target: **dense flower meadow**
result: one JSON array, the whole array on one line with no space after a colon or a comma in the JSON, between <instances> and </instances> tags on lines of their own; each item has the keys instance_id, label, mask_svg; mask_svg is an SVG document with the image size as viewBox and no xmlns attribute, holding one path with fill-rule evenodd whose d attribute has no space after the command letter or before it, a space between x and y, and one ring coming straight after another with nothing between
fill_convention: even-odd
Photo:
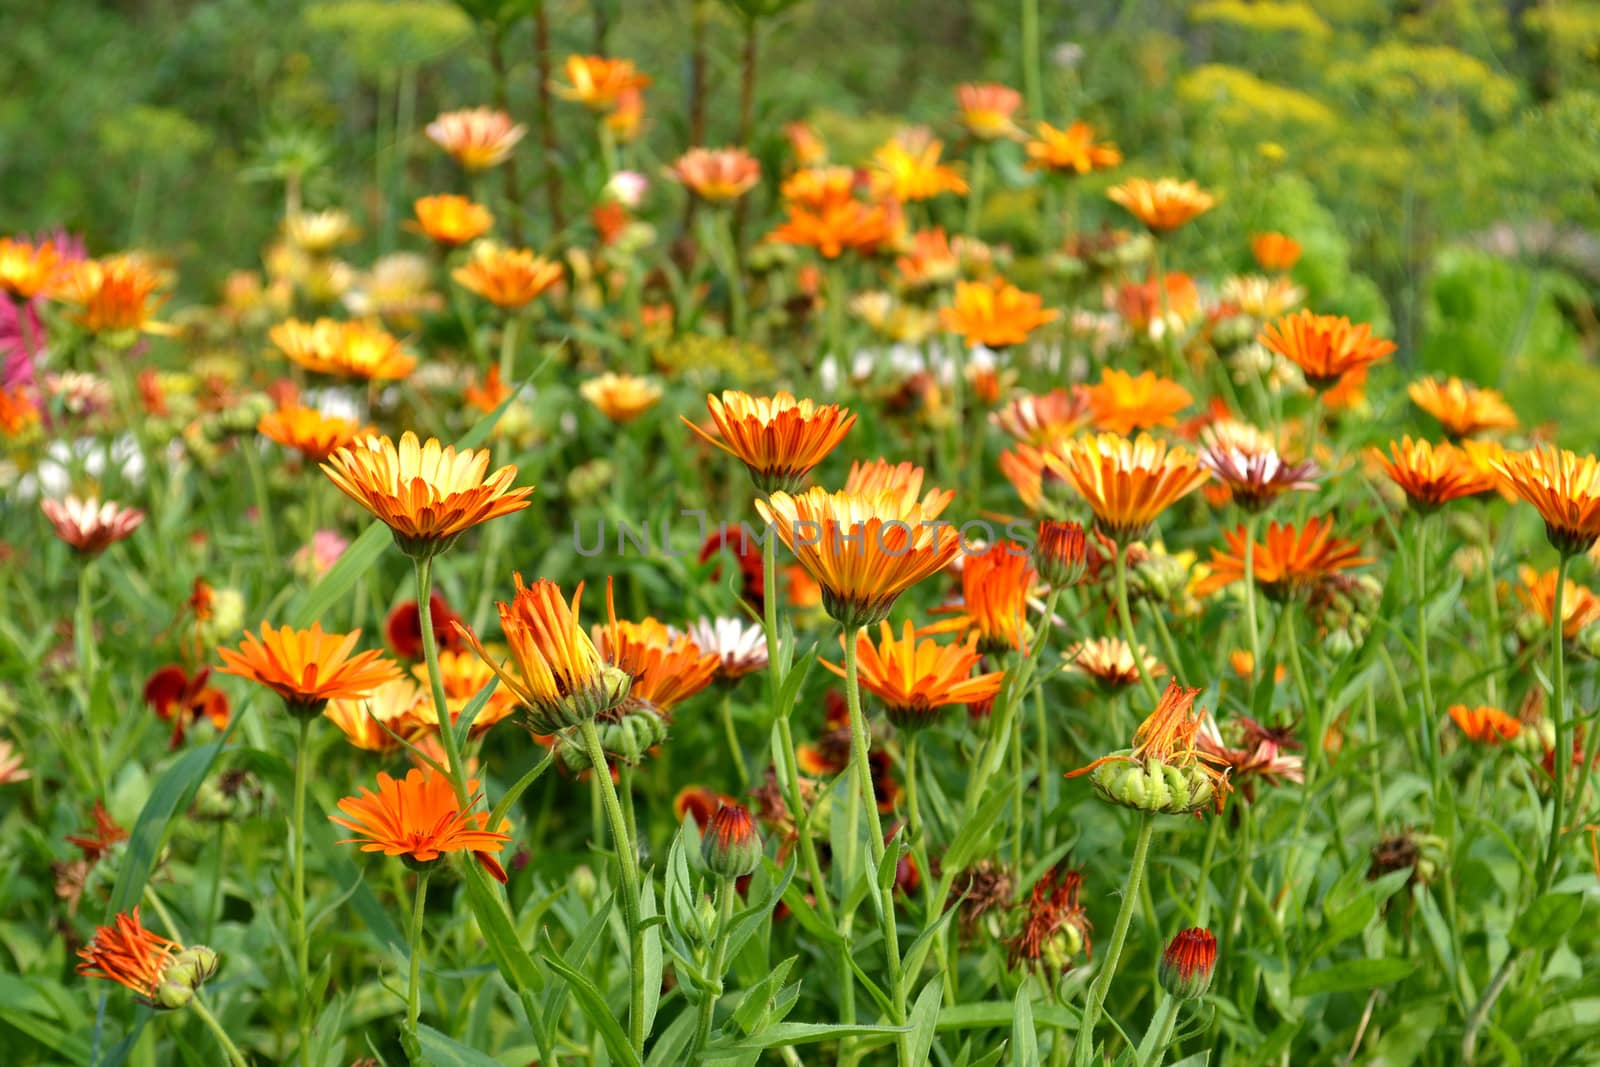
<instances>
[{"instance_id":1,"label":"dense flower meadow","mask_svg":"<svg viewBox=\"0 0 1600 1067\"><path fill-rule=\"evenodd\" d=\"M206 303L178 299L182 257L56 229L0 237L0 856L0 1020L9 1064L1038 1064L1585 1063L1600 1045L1593 897L1599 892L1600 466L1560 425L1530 425L1496 388L1420 372L1383 327L1311 307L1297 275L1315 254L1293 232L1238 232L1213 223L1217 204L1261 194L1130 167L1105 123L1052 111L1035 86L954 85L948 108L856 157L797 119L776 166L743 146L692 143L658 163L637 142L652 103L649 61L543 52L537 114L512 114L493 87L420 125L454 181L412 190L399 251L353 263L366 208L280 144L278 236ZM1025 188L1047 255L1023 257L986 227L992 208ZM1242 270L1191 275L1182 251L1197 232ZM556 165L549 114L563 108L589 131Z\"/></svg>"}]
</instances>

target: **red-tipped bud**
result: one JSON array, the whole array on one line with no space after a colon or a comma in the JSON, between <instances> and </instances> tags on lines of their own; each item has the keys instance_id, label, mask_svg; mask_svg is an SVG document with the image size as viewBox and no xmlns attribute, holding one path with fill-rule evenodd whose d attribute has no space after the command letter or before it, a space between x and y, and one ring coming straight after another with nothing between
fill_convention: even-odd
<instances>
[{"instance_id":1,"label":"red-tipped bud","mask_svg":"<svg viewBox=\"0 0 1600 1067\"><path fill-rule=\"evenodd\" d=\"M1033 554L1035 571L1053 587L1064 587L1077 583L1082 577L1087 563L1087 543L1084 530L1079 523L1044 520L1039 523Z\"/></svg>"},{"instance_id":2,"label":"red-tipped bud","mask_svg":"<svg viewBox=\"0 0 1600 1067\"><path fill-rule=\"evenodd\" d=\"M705 828L701 841L702 859L708 870L724 878L735 879L751 874L759 865L763 854L763 844L749 813L742 805L730 804L721 807L714 813Z\"/></svg>"},{"instance_id":3,"label":"red-tipped bud","mask_svg":"<svg viewBox=\"0 0 1600 1067\"><path fill-rule=\"evenodd\" d=\"M1207 992L1212 982L1217 954L1217 942L1215 936L1206 928L1188 928L1177 933L1165 948L1160 961L1158 973L1162 987L1172 996L1180 1000L1198 999Z\"/></svg>"}]
</instances>

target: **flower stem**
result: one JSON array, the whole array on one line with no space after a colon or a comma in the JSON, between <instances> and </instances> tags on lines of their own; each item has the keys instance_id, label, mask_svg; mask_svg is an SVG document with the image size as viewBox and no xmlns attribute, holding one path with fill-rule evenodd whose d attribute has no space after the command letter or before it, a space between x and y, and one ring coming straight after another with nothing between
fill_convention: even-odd
<instances>
[{"instance_id":1,"label":"flower stem","mask_svg":"<svg viewBox=\"0 0 1600 1067\"><path fill-rule=\"evenodd\" d=\"M293 931L296 950L296 996L300 1059L302 1063L309 1063L312 1022L310 1012L310 999L307 994L310 981L309 966L309 935L306 920L305 859L305 801L307 781L310 717L302 715L299 720L293 790L292 825L293 848L292 876Z\"/></svg>"},{"instance_id":2,"label":"flower stem","mask_svg":"<svg viewBox=\"0 0 1600 1067\"><path fill-rule=\"evenodd\" d=\"M1485 505L1481 517L1481 545L1486 627L1486 640L1489 656L1489 665L1492 669L1486 680L1486 694L1490 706L1498 706L1498 694L1499 674L1503 667L1504 655L1501 639L1498 598L1495 583L1495 575L1493 563L1495 548L1492 528L1490 522L1488 505Z\"/></svg>"},{"instance_id":3,"label":"flower stem","mask_svg":"<svg viewBox=\"0 0 1600 1067\"><path fill-rule=\"evenodd\" d=\"M211 1032L221 1047L229 1063L235 1067L249 1067L249 1063L198 995L191 1000L189 1005Z\"/></svg>"},{"instance_id":4,"label":"flower stem","mask_svg":"<svg viewBox=\"0 0 1600 1067\"><path fill-rule=\"evenodd\" d=\"M1132 917L1140 895L1140 886L1155 824L1154 813L1145 812L1140 815L1141 821L1129 872L1123 891L1121 903L1104 963L1089 991L1075 1051L1075 1063L1084 1067L1092 1062L1095 1029L1118 965Z\"/></svg>"},{"instance_id":5,"label":"flower stem","mask_svg":"<svg viewBox=\"0 0 1600 1067\"><path fill-rule=\"evenodd\" d=\"M731 695L725 692L720 703L720 717L731 756L742 788L749 788L749 773L732 716Z\"/></svg>"},{"instance_id":6,"label":"flower stem","mask_svg":"<svg viewBox=\"0 0 1600 1067\"><path fill-rule=\"evenodd\" d=\"M975 149L964 228L965 236L972 237L976 235L981 217L988 167L988 147L981 144Z\"/></svg>"},{"instance_id":7,"label":"flower stem","mask_svg":"<svg viewBox=\"0 0 1600 1067\"><path fill-rule=\"evenodd\" d=\"M1153 701L1159 700L1160 694L1145 664L1143 655L1134 630L1129 607L1126 557L1127 547L1119 542L1115 547L1115 590L1118 615L1124 638L1137 668L1139 676L1149 698ZM1172 669L1177 670L1177 664L1172 664Z\"/></svg>"},{"instance_id":8,"label":"flower stem","mask_svg":"<svg viewBox=\"0 0 1600 1067\"><path fill-rule=\"evenodd\" d=\"M1141 1046L1139 1061L1139 1067L1158 1067L1164 1060L1174 1032L1180 1003L1177 999L1169 994L1163 993L1158 1007L1150 1028L1150 1034L1153 1039L1148 1049Z\"/></svg>"},{"instance_id":9,"label":"flower stem","mask_svg":"<svg viewBox=\"0 0 1600 1067\"><path fill-rule=\"evenodd\" d=\"M1438 743L1435 734L1435 707L1432 693L1427 618L1426 544L1428 527L1428 517L1419 515L1416 527L1416 565L1415 574L1417 605L1417 654L1421 688L1421 737L1427 748L1433 806L1437 810L1440 787Z\"/></svg>"},{"instance_id":10,"label":"flower stem","mask_svg":"<svg viewBox=\"0 0 1600 1067\"><path fill-rule=\"evenodd\" d=\"M711 988L702 989L696 1032L690 1052L690 1059L706 1045L712 1028L716 1006L723 993L723 974L726 952L737 893L732 879L720 878L716 890L718 922L706 976Z\"/></svg>"},{"instance_id":11,"label":"flower stem","mask_svg":"<svg viewBox=\"0 0 1600 1067\"><path fill-rule=\"evenodd\" d=\"M409 942L410 966L407 999L407 1016L405 1033L407 1040L407 1051L413 1062L421 1062L420 1045L417 1031L420 1014L420 982L422 951L422 937L428 882L432 871L424 869L419 875L415 895Z\"/></svg>"},{"instance_id":12,"label":"flower stem","mask_svg":"<svg viewBox=\"0 0 1600 1067\"><path fill-rule=\"evenodd\" d=\"M420 627L431 696L439 723L439 736L446 755L446 765L453 788L464 812L470 801L466 786L466 770L456 739L453 719L449 712L439 661L437 640L433 624L431 608L432 576L432 557L415 560L415 573Z\"/></svg>"},{"instance_id":13,"label":"flower stem","mask_svg":"<svg viewBox=\"0 0 1600 1067\"><path fill-rule=\"evenodd\" d=\"M1568 770L1572 761L1572 745L1565 708L1564 624L1564 592L1571 556L1563 551L1557 570L1552 603L1551 640L1552 715L1555 729L1553 764L1554 786L1550 827L1545 855L1539 870L1538 889L1540 894L1547 892L1553 880L1558 865L1567 788Z\"/></svg>"},{"instance_id":14,"label":"flower stem","mask_svg":"<svg viewBox=\"0 0 1600 1067\"><path fill-rule=\"evenodd\" d=\"M1248 694L1247 705L1253 706L1255 688L1264 668L1261 659L1260 637L1257 608L1257 594L1254 578L1254 554L1256 537L1259 526L1259 514L1253 511L1247 514L1245 521L1244 574L1246 622L1252 666L1247 685Z\"/></svg>"},{"instance_id":15,"label":"flower stem","mask_svg":"<svg viewBox=\"0 0 1600 1067\"><path fill-rule=\"evenodd\" d=\"M644 1042L644 935L640 915L640 883L635 846L628 833L625 817L610 775L610 769L594 720L588 718L579 727L591 765L591 773L599 784L602 798L618 860L622 885L625 923L630 936L630 1004L629 1027L630 1042L635 1051L642 1053Z\"/></svg>"}]
</instances>

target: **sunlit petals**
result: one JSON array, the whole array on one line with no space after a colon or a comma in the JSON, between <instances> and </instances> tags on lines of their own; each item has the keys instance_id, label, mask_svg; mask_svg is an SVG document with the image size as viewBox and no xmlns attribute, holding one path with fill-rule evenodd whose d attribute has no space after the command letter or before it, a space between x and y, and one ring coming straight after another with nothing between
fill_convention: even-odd
<instances>
[{"instance_id":1,"label":"sunlit petals","mask_svg":"<svg viewBox=\"0 0 1600 1067\"><path fill-rule=\"evenodd\" d=\"M1492 464L1507 488L1538 511L1545 524L1547 538L1562 554L1573 555L1587 551L1600 539L1600 463L1594 455L1581 456L1553 445L1546 445L1527 452L1509 452Z\"/></svg>"},{"instance_id":2,"label":"sunlit petals","mask_svg":"<svg viewBox=\"0 0 1600 1067\"><path fill-rule=\"evenodd\" d=\"M879 623L880 636L876 646L865 631L859 633L857 643L859 676L862 687L883 702L890 721L905 729L930 724L942 708L994 699L1004 678L1004 672L971 673L982 661L982 653L977 649L975 633L960 644L943 645L931 638L919 641L913 623L907 620L899 637L887 621ZM824 666L842 678L846 673L843 667L824 660Z\"/></svg>"},{"instance_id":3,"label":"sunlit petals","mask_svg":"<svg viewBox=\"0 0 1600 1067\"><path fill-rule=\"evenodd\" d=\"M467 171L479 171L495 166L507 159L515 146L526 135L526 127L513 122L508 113L489 108L459 110L443 113L426 127L426 135Z\"/></svg>"},{"instance_id":4,"label":"sunlit petals","mask_svg":"<svg viewBox=\"0 0 1600 1067\"><path fill-rule=\"evenodd\" d=\"M239 649L221 648L217 652L224 662L220 672L253 680L280 695L292 713L319 714L328 700L362 698L381 685L401 676L399 667L375 649L353 654L361 632L357 630L347 634L325 633L317 622L308 630L297 630L287 625L275 630L263 621L259 635L246 631Z\"/></svg>"},{"instance_id":5,"label":"sunlit petals","mask_svg":"<svg viewBox=\"0 0 1600 1067\"><path fill-rule=\"evenodd\" d=\"M1072 485L1088 504L1100 529L1119 543L1139 539L1163 511L1206 481L1209 475L1188 451L1143 434L1132 440L1114 433L1083 436L1043 455L1044 467Z\"/></svg>"},{"instance_id":6,"label":"sunlit petals","mask_svg":"<svg viewBox=\"0 0 1600 1067\"><path fill-rule=\"evenodd\" d=\"M782 391L771 397L759 397L729 389L720 396L708 395L707 406L718 434L713 435L685 418L683 423L703 439L744 463L757 487L766 492L797 489L808 473L830 454L857 420L854 414L836 405L821 405Z\"/></svg>"},{"instance_id":7,"label":"sunlit petals","mask_svg":"<svg viewBox=\"0 0 1600 1067\"><path fill-rule=\"evenodd\" d=\"M1214 207L1215 199L1195 182L1164 178L1153 181L1135 177L1108 190L1107 197L1127 210L1153 231L1162 232L1178 228Z\"/></svg>"}]
</instances>

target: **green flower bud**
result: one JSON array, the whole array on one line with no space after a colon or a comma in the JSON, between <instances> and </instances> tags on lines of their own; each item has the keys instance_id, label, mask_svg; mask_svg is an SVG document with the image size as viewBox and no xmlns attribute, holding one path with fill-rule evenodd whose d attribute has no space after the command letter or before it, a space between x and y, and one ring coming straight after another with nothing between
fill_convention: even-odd
<instances>
[{"instance_id":1,"label":"green flower bud","mask_svg":"<svg viewBox=\"0 0 1600 1067\"><path fill-rule=\"evenodd\" d=\"M701 857L707 869L723 878L734 879L751 874L760 864L763 854L763 843L748 811L740 804L720 806L707 823L701 839Z\"/></svg>"},{"instance_id":2,"label":"green flower bud","mask_svg":"<svg viewBox=\"0 0 1600 1067\"><path fill-rule=\"evenodd\" d=\"M1209 930L1202 928L1191 928L1180 931L1165 948L1158 967L1158 976L1163 989L1177 1000L1196 1000L1207 992L1212 982L1217 954L1217 940Z\"/></svg>"},{"instance_id":3,"label":"green flower bud","mask_svg":"<svg viewBox=\"0 0 1600 1067\"><path fill-rule=\"evenodd\" d=\"M1137 810L1155 813L1184 814L1199 810L1212 802L1215 790L1211 780L1199 766L1184 767L1152 758L1141 764L1127 758L1104 762L1089 775L1091 783L1099 794L1110 802ZM1131 750L1126 750L1119 755L1127 756Z\"/></svg>"}]
</instances>

